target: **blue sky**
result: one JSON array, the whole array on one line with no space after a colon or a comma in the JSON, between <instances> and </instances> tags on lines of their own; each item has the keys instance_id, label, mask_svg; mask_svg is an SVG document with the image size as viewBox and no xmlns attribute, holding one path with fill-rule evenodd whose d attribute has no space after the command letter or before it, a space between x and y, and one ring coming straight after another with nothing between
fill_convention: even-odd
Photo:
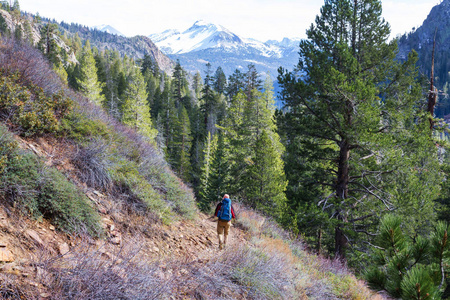
<instances>
[{"instance_id":1,"label":"blue sky","mask_svg":"<svg viewBox=\"0 0 450 300\"><path fill-rule=\"evenodd\" d=\"M139 34L144 35L161 32L166 29L186 29L199 19L220 24L242 37L253 38L263 41L270 39L280 40L284 37L305 37L305 31L314 20L324 0L177 0L42 0L18 0L22 10L34 13L38 12L43 16L53 18L59 21L73 22L89 26L108 24L125 34L131 36ZM384 17L391 25L393 37L408 32L414 27L420 26L433 6L441 2L441 0L382 0Z\"/></svg>"}]
</instances>

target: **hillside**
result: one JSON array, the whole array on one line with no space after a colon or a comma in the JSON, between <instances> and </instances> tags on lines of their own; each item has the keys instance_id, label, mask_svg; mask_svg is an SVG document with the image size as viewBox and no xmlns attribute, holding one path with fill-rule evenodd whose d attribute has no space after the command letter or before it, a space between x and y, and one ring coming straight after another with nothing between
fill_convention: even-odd
<instances>
[{"instance_id":1,"label":"hillside","mask_svg":"<svg viewBox=\"0 0 450 300\"><path fill-rule=\"evenodd\" d=\"M199 212L192 192L171 170L151 141L113 119L88 99L66 87L39 51L25 44L4 37L0 41L0 193L1 205L0 212L1 296L6 299L158 299L172 297L179 299L368 299L377 297L339 263L326 260L307 253L299 240L291 238L271 221L244 207L238 207L238 218L229 247L218 256L214 221Z\"/></svg>"},{"instance_id":2,"label":"hillside","mask_svg":"<svg viewBox=\"0 0 450 300\"><path fill-rule=\"evenodd\" d=\"M408 53L413 49L417 52L419 57L418 64L420 72L428 78L430 77L431 67L431 61L434 36L436 31L435 69L435 84L443 93L439 96L440 100L437 106L436 113L439 118L450 113L450 104L448 96L443 94L448 93L448 82L450 82L449 71L450 73L450 61L448 51L450 44L450 0L444 0L437 5L434 6L421 26L402 36L398 41L399 51L398 58L405 59Z\"/></svg>"}]
</instances>

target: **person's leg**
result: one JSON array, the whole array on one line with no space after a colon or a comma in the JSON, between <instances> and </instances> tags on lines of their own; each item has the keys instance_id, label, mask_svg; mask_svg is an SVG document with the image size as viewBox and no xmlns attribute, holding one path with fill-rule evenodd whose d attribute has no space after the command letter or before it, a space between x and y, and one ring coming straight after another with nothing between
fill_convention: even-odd
<instances>
[{"instance_id":1,"label":"person's leg","mask_svg":"<svg viewBox=\"0 0 450 300\"><path fill-rule=\"evenodd\" d=\"M229 231L231 225L231 221L224 223L224 242L223 240L224 247L226 246L228 237Z\"/></svg>"},{"instance_id":2,"label":"person's leg","mask_svg":"<svg viewBox=\"0 0 450 300\"><path fill-rule=\"evenodd\" d=\"M221 237L224 233L224 226L222 226L221 222L219 219L217 225L217 229L219 244L219 249L221 250L223 247L223 242Z\"/></svg>"}]
</instances>

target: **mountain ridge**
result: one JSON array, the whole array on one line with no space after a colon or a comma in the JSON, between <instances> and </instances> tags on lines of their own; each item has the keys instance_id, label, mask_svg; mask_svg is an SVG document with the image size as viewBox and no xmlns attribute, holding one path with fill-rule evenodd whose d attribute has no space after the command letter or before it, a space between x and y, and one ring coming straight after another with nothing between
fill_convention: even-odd
<instances>
[{"instance_id":1,"label":"mountain ridge","mask_svg":"<svg viewBox=\"0 0 450 300\"><path fill-rule=\"evenodd\" d=\"M231 75L235 69L244 70L249 63L253 63L256 67L258 71L264 75L270 74L274 79L277 73L277 70L280 66L287 69L291 69L298 63L298 47L300 40L299 38L285 38L280 41L270 40L265 43L251 38L245 38L229 30L224 26L199 20L186 30L182 31L175 29L169 29L159 33L149 35L149 37L161 51L174 60L179 60L182 66L189 71L193 72L204 70L206 62L210 62L213 68L222 67L226 75Z\"/></svg>"}]
</instances>

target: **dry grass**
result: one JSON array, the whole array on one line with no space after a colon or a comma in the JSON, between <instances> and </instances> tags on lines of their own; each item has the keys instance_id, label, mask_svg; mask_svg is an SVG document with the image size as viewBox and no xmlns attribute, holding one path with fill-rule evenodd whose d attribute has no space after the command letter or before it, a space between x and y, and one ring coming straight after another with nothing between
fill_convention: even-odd
<instances>
[{"instance_id":1,"label":"dry grass","mask_svg":"<svg viewBox=\"0 0 450 300\"><path fill-rule=\"evenodd\" d=\"M382 296L377 295L366 287L365 283L357 279L351 272L346 265L339 261L327 259L323 257L308 253L300 240L294 239L286 232L279 227L273 220L241 205L237 204L236 209L238 212L238 223L237 225L251 233L251 241L264 253L269 257L277 257L278 263L285 266L284 274L291 274L290 281L285 279L286 284L291 288L287 290L296 291L295 297L310 299L382 299ZM271 265L267 268L273 268Z\"/></svg>"},{"instance_id":2,"label":"dry grass","mask_svg":"<svg viewBox=\"0 0 450 300\"><path fill-rule=\"evenodd\" d=\"M96 246L88 241L82 241L71 251L65 255L43 260L36 265L38 269L36 280L44 284L51 293L50 299L152 299L160 299L170 294L170 281L165 280L157 263L152 263L142 259L139 246L142 242L137 238L118 250L108 252L106 245Z\"/></svg>"}]
</instances>

